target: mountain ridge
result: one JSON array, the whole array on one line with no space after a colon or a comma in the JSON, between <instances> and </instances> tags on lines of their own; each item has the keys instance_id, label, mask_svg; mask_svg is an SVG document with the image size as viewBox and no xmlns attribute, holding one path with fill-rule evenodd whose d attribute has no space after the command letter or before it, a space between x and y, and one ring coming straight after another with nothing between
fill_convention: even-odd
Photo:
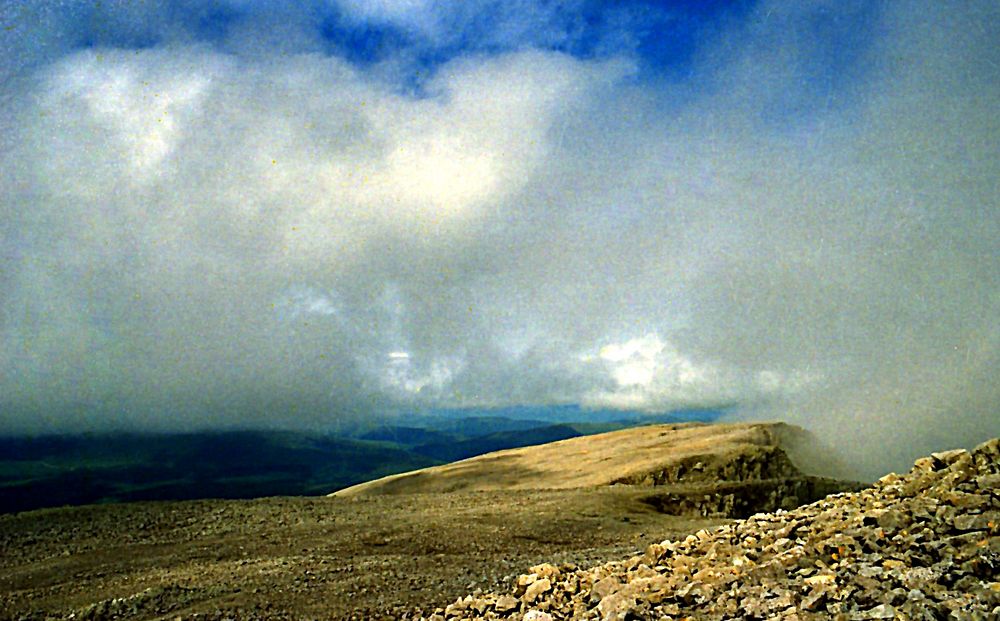
<instances>
[{"instance_id":1,"label":"mountain ridge","mask_svg":"<svg viewBox=\"0 0 1000 621\"><path fill-rule=\"evenodd\" d=\"M565 489L612 485L635 485L651 487L704 482L819 478L801 471L788 456L808 452L807 444L821 451L820 443L804 430L784 423L750 423L708 424L692 422L642 426L499 451L451 463L388 476L333 492L330 496L341 497L370 494L435 493L459 490L546 489Z\"/></svg>"}]
</instances>

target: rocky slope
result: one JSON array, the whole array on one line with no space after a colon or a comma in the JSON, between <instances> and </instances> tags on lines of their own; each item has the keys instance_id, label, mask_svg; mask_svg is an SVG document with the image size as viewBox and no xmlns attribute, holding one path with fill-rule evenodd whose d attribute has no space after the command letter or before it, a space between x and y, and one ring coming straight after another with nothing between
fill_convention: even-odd
<instances>
[{"instance_id":1,"label":"rocky slope","mask_svg":"<svg viewBox=\"0 0 1000 621\"><path fill-rule=\"evenodd\" d=\"M564 619L638 620L645 619L927 619L1000 619L1000 441L993 439L970 451L952 450L918 460L908 475L889 474L861 492L837 494L798 509L757 515L710 530L702 530L682 540L653 544L640 556L587 569L566 565L541 564L517 578L512 592L468 595L429 616L430 620L516 619L526 621L550 621Z\"/></svg>"},{"instance_id":2,"label":"rocky slope","mask_svg":"<svg viewBox=\"0 0 1000 621\"><path fill-rule=\"evenodd\" d=\"M355 488L328 498L279 498L238 501L159 502L62 508L0 516L0 620L85 619L414 619L434 604L473 590L496 591L507 587L523 569L546 560L585 566L638 553L651 543L724 523L727 516L815 500L831 482L801 474L796 446L815 454L810 437L786 425L749 425L664 425L639 428L498 453Z\"/></svg>"}]
</instances>

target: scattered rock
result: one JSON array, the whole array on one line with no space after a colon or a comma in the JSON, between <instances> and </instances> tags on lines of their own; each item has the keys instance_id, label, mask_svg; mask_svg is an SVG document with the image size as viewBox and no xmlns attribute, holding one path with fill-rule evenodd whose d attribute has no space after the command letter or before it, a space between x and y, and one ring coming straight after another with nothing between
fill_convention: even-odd
<instances>
[{"instance_id":1,"label":"scattered rock","mask_svg":"<svg viewBox=\"0 0 1000 621\"><path fill-rule=\"evenodd\" d=\"M757 514L712 530L691 535L682 541L653 544L642 555L588 569L566 566L538 565L516 580L515 593L533 607L522 618L538 621L580 619L608 621L679 618L720 619L981 619L998 618L1000 607L1000 509L1000 441L994 439L973 449L940 452L918 460L908 475L886 475L872 487L857 492L835 494L798 509ZM482 614L457 612L448 619L512 619L517 610L508 606L511 596L484 595L493 605ZM703 463L663 477L697 477L707 469ZM753 469L785 468L780 461L776 465L752 464Z\"/></svg>"},{"instance_id":2,"label":"scattered rock","mask_svg":"<svg viewBox=\"0 0 1000 621\"><path fill-rule=\"evenodd\" d=\"M510 595L505 594L500 596L499 596L494 604L494 610L498 613L502 614L509 613L516 610L519 604L518 600Z\"/></svg>"},{"instance_id":3,"label":"scattered rock","mask_svg":"<svg viewBox=\"0 0 1000 621\"><path fill-rule=\"evenodd\" d=\"M522 599L528 603L532 603L541 595L551 590L551 581L547 578L543 578L535 581L528 585Z\"/></svg>"}]
</instances>

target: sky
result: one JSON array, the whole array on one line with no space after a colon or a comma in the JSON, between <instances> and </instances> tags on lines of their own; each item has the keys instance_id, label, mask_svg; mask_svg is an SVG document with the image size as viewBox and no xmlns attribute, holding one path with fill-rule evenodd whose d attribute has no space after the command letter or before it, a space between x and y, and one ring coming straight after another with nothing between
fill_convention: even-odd
<instances>
[{"instance_id":1,"label":"sky","mask_svg":"<svg viewBox=\"0 0 1000 621\"><path fill-rule=\"evenodd\" d=\"M653 412L728 405L736 418L785 420L819 432L868 474L898 468L930 450L976 444L1000 431L1000 45L1000 5L990 1L741 1L305 0L0 2L0 433L259 427L327 429L343 421L442 408L569 404Z\"/></svg>"}]
</instances>

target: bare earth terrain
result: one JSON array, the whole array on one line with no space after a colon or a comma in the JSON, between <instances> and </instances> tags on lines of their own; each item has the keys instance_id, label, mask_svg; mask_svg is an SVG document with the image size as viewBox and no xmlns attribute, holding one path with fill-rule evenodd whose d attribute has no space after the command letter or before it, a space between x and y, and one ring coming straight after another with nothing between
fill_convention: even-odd
<instances>
[{"instance_id":1,"label":"bare earth terrain","mask_svg":"<svg viewBox=\"0 0 1000 621\"><path fill-rule=\"evenodd\" d=\"M395 619L473 591L503 588L528 567L544 561L587 563L628 556L665 537L678 536L721 521L661 515L636 498L642 494L635 489L609 488L600 490L489 492L337 499L277 498L254 501L203 501L96 506L42 511L0 517L0 619L97 618L173 619L177 618Z\"/></svg>"},{"instance_id":2,"label":"bare earth terrain","mask_svg":"<svg viewBox=\"0 0 1000 621\"><path fill-rule=\"evenodd\" d=\"M661 425L609 433L497 453L356 487L327 498L272 498L259 500L140 503L43 510L0 517L0 619L226 619L397 619L430 616L438 606L470 593L508 590L527 568L543 562L590 565L639 553L655 542L677 538L756 510L798 505L844 487L831 480L804 476L787 457L801 449L802 433L785 425Z\"/></svg>"}]
</instances>

